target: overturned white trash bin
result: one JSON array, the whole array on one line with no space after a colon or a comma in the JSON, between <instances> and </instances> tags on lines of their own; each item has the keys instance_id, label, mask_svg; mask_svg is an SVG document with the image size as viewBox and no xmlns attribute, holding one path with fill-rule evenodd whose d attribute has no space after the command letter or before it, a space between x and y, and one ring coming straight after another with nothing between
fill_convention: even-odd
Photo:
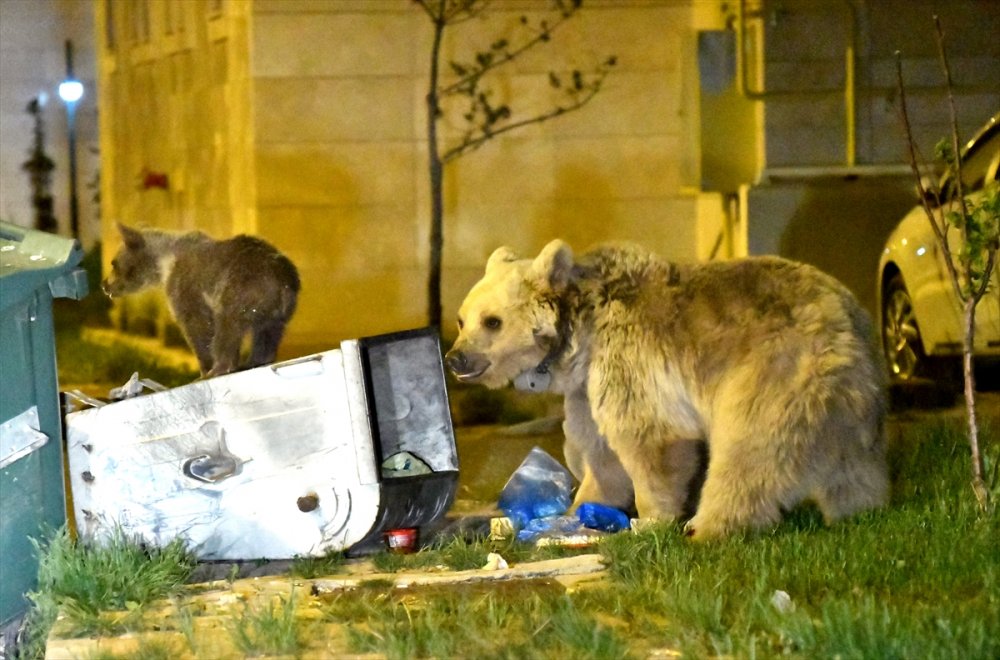
<instances>
[{"instance_id":1,"label":"overturned white trash bin","mask_svg":"<svg viewBox=\"0 0 1000 660\"><path fill-rule=\"evenodd\" d=\"M431 328L344 341L339 349L235 373L66 415L70 483L77 530L82 539L100 541L116 528L160 546L182 536L198 558L211 560L272 559L312 556L374 544L390 529L424 527L439 519L451 506L458 483L458 462L438 336Z\"/></svg>"}]
</instances>

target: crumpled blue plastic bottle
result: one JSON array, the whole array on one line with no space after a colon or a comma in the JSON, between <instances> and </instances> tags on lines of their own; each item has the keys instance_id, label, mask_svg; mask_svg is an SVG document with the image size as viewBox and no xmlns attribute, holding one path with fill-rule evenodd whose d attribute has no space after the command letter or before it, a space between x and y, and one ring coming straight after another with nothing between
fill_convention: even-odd
<instances>
[{"instance_id":1,"label":"crumpled blue plastic bottle","mask_svg":"<svg viewBox=\"0 0 1000 660\"><path fill-rule=\"evenodd\" d=\"M583 502L577 508L577 514L579 519L585 527L610 532L618 532L630 527L629 517L622 511L616 508L596 502Z\"/></svg>"},{"instance_id":2,"label":"crumpled blue plastic bottle","mask_svg":"<svg viewBox=\"0 0 1000 660\"><path fill-rule=\"evenodd\" d=\"M555 537L579 534L583 531L593 534L592 530L585 530L580 520L575 516L564 516L560 515L533 519L517 532L516 537L518 541L532 543L543 537Z\"/></svg>"},{"instance_id":3,"label":"crumpled blue plastic bottle","mask_svg":"<svg viewBox=\"0 0 1000 660\"><path fill-rule=\"evenodd\" d=\"M534 447L508 480L499 497L498 506L511 521L516 529L523 529L533 519L562 515L567 510L572 500L571 496L573 479L569 471L540 447Z\"/></svg>"}]
</instances>

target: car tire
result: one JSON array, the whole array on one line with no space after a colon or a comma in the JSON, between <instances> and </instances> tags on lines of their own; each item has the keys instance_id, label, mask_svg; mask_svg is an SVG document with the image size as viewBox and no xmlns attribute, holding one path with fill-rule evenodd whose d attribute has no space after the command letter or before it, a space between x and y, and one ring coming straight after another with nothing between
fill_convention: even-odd
<instances>
[{"instance_id":1,"label":"car tire","mask_svg":"<svg viewBox=\"0 0 1000 660\"><path fill-rule=\"evenodd\" d=\"M886 287L883 298L881 335L883 347L893 392L893 399L899 399L900 407L946 407L952 404L956 395L962 388L960 365L959 359L947 357L931 358L925 354L911 299L901 274L896 273Z\"/></svg>"},{"instance_id":2,"label":"car tire","mask_svg":"<svg viewBox=\"0 0 1000 660\"><path fill-rule=\"evenodd\" d=\"M883 348L890 377L894 382L908 383L920 378L929 378L927 357L924 352L919 329L910 296L901 274L897 273L889 282L884 292L882 304L882 325L881 332Z\"/></svg>"}]
</instances>

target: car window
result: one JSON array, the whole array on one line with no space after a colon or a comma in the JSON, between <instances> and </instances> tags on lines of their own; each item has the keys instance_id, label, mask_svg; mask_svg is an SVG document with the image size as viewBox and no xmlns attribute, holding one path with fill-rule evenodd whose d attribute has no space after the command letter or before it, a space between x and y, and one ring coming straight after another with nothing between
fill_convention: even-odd
<instances>
[{"instance_id":1,"label":"car window","mask_svg":"<svg viewBox=\"0 0 1000 660\"><path fill-rule=\"evenodd\" d=\"M965 155L962 165L962 175L963 187L966 193L981 189L987 180L997 181L998 172L998 163L1000 163L1000 130L993 130L985 135L971 147ZM948 176L941 185L942 199L950 199L953 193L952 187L954 182Z\"/></svg>"}]
</instances>

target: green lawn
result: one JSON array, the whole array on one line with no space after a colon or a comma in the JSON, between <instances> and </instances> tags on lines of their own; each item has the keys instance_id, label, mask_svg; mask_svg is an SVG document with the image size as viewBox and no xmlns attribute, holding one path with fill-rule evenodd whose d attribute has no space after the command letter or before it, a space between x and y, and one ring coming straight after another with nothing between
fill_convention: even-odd
<instances>
[{"instance_id":1,"label":"green lawn","mask_svg":"<svg viewBox=\"0 0 1000 660\"><path fill-rule=\"evenodd\" d=\"M891 506L827 528L813 508L797 509L774 531L705 544L690 543L676 525L661 525L638 534L624 533L606 538L599 547L609 562L610 577L594 586L568 591L552 582L398 590L382 582L324 599L321 606L323 621L346 624L352 653L375 652L391 657L562 658L646 657L654 651L681 653L684 657L915 658L1000 658L1000 528L996 512L980 513L968 483L967 447L960 427L926 422L909 428L892 450L894 492ZM490 550L499 550L511 563L553 554L522 545L452 539L413 555L377 556L376 566L382 571L445 564L458 569L481 566ZM43 565L43 589L35 600L84 613L84 624L101 605L88 604L90 588L68 592L58 576L71 575L73 585L91 585L79 576L81 563L62 536ZM289 631L291 608L253 613L253 626L271 625L290 643L307 646L316 621L302 621L298 632ZM993 498L1000 497L995 468L1000 454L995 429L984 430ZM151 559L185 566L186 558L174 548ZM776 591L788 593L792 605L782 610L771 603ZM99 572L121 564L121 560L95 559L89 559ZM245 637L263 634L242 624L232 629ZM160 581L163 568L146 573ZM138 611L142 604L129 601L127 607ZM282 646L284 653L295 655L294 647ZM127 574L140 574L131 563Z\"/></svg>"},{"instance_id":2,"label":"green lawn","mask_svg":"<svg viewBox=\"0 0 1000 660\"><path fill-rule=\"evenodd\" d=\"M595 586L569 591L550 583L400 590L381 583L328 598L321 604L324 620L346 625L352 653L376 652L390 657L561 658L646 657L654 651L679 653L686 657L911 658L1000 658L1000 526L997 511L980 512L969 484L968 447L959 421L898 424L890 454L894 494L889 507L825 528L816 509L800 507L773 531L702 544L687 541L677 525L661 525L638 534L624 533L607 538L598 548L609 561L609 578ZM135 370L169 385L190 381L192 374L164 372L139 354L88 346L70 323L56 332L62 380L121 383ZM47 608L38 625L58 607L93 619L94 610L109 606L89 602L90 582L79 576L88 564L103 572L120 560L97 559L62 536L50 546L36 600ZM551 554L527 546L455 539L410 556L386 555L376 558L380 571L444 564L457 568L481 567L489 551L498 550L512 563ZM249 612L252 624L233 625L233 632L247 645L269 627L282 635L281 652L296 656L295 644L308 645L311 622L302 620L299 632L289 630L291 608ZM980 432L993 502L1000 500L998 423L993 417ZM184 577L187 559L175 548L150 560L178 564ZM301 580L324 572L324 564L298 564ZM771 601L777 590L789 594L791 606L779 610ZM63 584L66 575L85 588L74 591ZM141 611L142 604L128 598L125 607ZM127 563L128 576L141 572ZM164 580L171 589L176 577Z\"/></svg>"}]
</instances>

